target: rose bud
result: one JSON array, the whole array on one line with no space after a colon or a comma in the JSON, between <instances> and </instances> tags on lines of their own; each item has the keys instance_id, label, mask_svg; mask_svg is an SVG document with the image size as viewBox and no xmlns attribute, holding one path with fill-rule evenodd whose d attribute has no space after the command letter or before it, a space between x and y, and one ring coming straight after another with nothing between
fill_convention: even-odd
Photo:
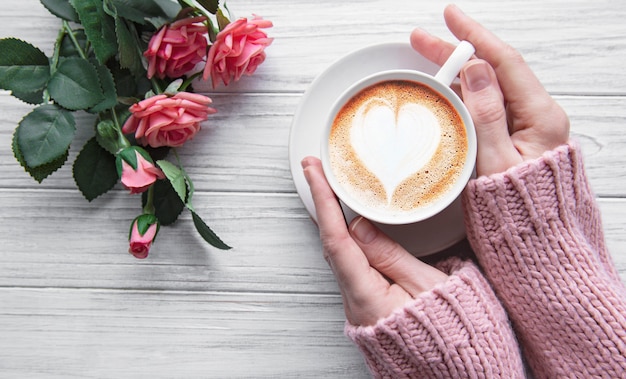
<instances>
[{"instance_id":1,"label":"rose bud","mask_svg":"<svg viewBox=\"0 0 626 379\"><path fill-rule=\"evenodd\" d=\"M116 166L122 182L125 188L129 189L131 194L141 193L146 191L157 179L164 179L165 175L154 163L147 152L143 149L139 147L134 146L122 150L116 157Z\"/></svg>"},{"instance_id":2,"label":"rose bud","mask_svg":"<svg viewBox=\"0 0 626 379\"><path fill-rule=\"evenodd\" d=\"M132 222L129 234L129 253L139 259L143 259L147 257L152 243L154 240L159 230L159 226L158 219L152 214L143 214L139 216Z\"/></svg>"}]
</instances>

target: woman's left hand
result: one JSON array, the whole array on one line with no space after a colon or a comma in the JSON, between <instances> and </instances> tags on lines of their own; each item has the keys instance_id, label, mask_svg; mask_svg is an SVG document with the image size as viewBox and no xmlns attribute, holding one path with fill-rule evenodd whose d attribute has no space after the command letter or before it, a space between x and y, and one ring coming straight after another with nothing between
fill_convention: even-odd
<instances>
[{"instance_id":1,"label":"woman's left hand","mask_svg":"<svg viewBox=\"0 0 626 379\"><path fill-rule=\"evenodd\" d=\"M318 217L318 225L325 258L333 272L340 288L347 320L354 325L374 325L379 319L389 316L396 309L402 306L423 292L431 289L437 284L447 280L447 275L413 256L397 243L389 238L366 219L359 217L347 226L339 203L324 175L321 163L318 158L308 157L301 161L305 177L310 187Z\"/></svg>"}]
</instances>

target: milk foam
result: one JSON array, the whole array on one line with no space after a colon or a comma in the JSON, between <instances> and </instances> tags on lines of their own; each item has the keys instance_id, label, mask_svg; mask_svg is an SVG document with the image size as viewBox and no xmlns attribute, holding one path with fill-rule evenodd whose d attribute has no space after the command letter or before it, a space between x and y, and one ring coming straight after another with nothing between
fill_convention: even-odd
<instances>
[{"instance_id":1,"label":"milk foam","mask_svg":"<svg viewBox=\"0 0 626 379\"><path fill-rule=\"evenodd\" d=\"M380 181L385 189L388 203L391 203L392 197L395 190L405 179L422 168L431 160L439 145L441 138L441 128L438 120L432 112L423 105L414 103L396 104L386 98L372 98L362 104L354 118L350 130L350 141L356 154L363 163Z\"/></svg>"},{"instance_id":2,"label":"milk foam","mask_svg":"<svg viewBox=\"0 0 626 379\"><path fill-rule=\"evenodd\" d=\"M428 206L450 188L462 170L468 149L465 126L460 116L447 99L429 87L415 82L398 80L380 82L363 90L351 98L341 109L335 117L329 139L329 160L335 178L352 197L372 209L404 213ZM423 127L408 127L416 123Z\"/></svg>"}]
</instances>

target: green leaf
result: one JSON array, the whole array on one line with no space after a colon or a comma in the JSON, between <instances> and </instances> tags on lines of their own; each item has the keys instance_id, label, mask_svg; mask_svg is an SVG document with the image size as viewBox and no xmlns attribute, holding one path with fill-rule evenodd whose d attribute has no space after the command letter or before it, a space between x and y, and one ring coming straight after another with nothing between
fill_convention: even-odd
<instances>
[{"instance_id":1,"label":"green leaf","mask_svg":"<svg viewBox=\"0 0 626 379\"><path fill-rule=\"evenodd\" d=\"M15 91L15 90L11 92L11 94L18 99L23 101L29 104L37 105L43 103L43 94L44 96L43 90L41 90L34 92L25 92Z\"/></svg>"},{"instance_id":2,"label":"green leaf","mask_svg":"<svg viewBox=\"0 0 626 379\"><path fill-rule=\"evenodd\" d=\"M130 98L136 95L136 91L137 85L132 75L128 69L123 69L118 66L116 61L115 64L109 64L109 69L111 70L115 83L115 88L116 86L118 96L122 98Z\"/></svg>"},{"instance_id":3,"label":"green leaf","mask_svg":"<svg viewBox=\"0 0 626 379\"><path fill-rule=\"evenodd\" d=\"M40 50L34 46L24 41L13 38L0 39L0 88L13 91L20 93L32 93L43 89L49 79L50 73L49 61L45 54Z\"/></svg>"},{"instance_id":4,"label":"green leaf","mask_svg":"<svg viewBox=\"0 0 626 379\"><path fill-rule=\"evenodd\" d=\"M156 224L157 230L153 239L153 242L159 230L158 220L154 214L147 214L145 213L137 217L136 217L133 223L131 223L129 234L129 240L132 233L133 225L136 221L138 233L143 236L148 230L152 225Z\"/></svg>"},{"instance_id":5,"label":"green leaf","mask_svg":"<svg viewBox=\"0 0 626 379\"><path fill-rule=\"evenodd\" d=\"M157 180L153 185L154 189L153 195L154 197L153 204L155 208L155 214L161 225L166 226L174 223L185 207L184 203L180 199L178 195L168 180ZM146 205L147 194L148 190L142 194L142 207Z\"/></svg>"},{"instance_id":6,"label":"green leaf","mask_svg":"<svg viewBox=\"0 0 626 379\"><path fill-rule=\"evenodd\" d=\"M155 148L148 145L143 148L149 153L150 157L152 157L153 161L156 161L164 159L168 156L169 152L171 149L171 147L165 146L163 146ZM136 142L136 141L132 135L134 141Z\"/></svg>"},{"instance_id":7,"label":"green leaf","mask_svg":"<svg viewBox=\"0 0 626 379\"><path fill-rule=\"evenodd\" d=\"M121 178L123 171L123 161L129 164L133 170L137 171L138 165L138 161L136 153L137 153L139 148L135 146L131 146L123 149L117 153L116 158L116 166L118 174Z\"/></svg>"},{"instance_id":8,"label":"green leaf","mask_svg":"<svg viewBox=\"0 0 626 379\"><path fill-rule=\"evenodd\" d=\"M191 178L186 171L183 171L184 176L185 174L185 179L187 183L189 188L189 192L187 196L187 199L186 206L189 210L193 212L195 211L192 204L192 199L195 192L195 190L193 182Z\"/></svg>"},{"instance_id":9,"label":"green leaf","mask_svg":"<svg viewBox=\"0 0 626 379\"><path fill-rule=\"evenodd\" d=\"M76 110L87 109L92 107L104 100L104 96L98 76L98 71L89 61L75 57L60 60L57 69L51 77L47 87L50 95L57 103L66 108L72 110Z\"/></svg>"},{"instance_id":10,"label":"green leaf","mask_svg":"<svg viewBox=\"0 0 626 379\"><path fill-rule=\"evenodd\" d=\"M204 8L212 14L216 14L219 8L219 0L198 0L198 3Z\"/></svg>"},{"instance_id":11,"label":"green leaf","mask_svg":"<svg viewBox=\"0 0 626 379\"><path fill-rule=\"evenodd\" d=\"M181 8L176 2L169 0L154 1L146 0L108 0L115 7L118 16L128 19L139 24L146 24L148 19L153 18L158 18L173 19Z\"/></svg>"},{"instance_id":12,"label":"green leaf","mask_svg":"<svg viewBox=\"0 0 626 379\"><path fill-rule=\"evenodd\" d=\"M103 9L107 14L113 18L115 27L115 33L117 37L118 53L118 60L120 68L128 68L136 76L143 76L145 73L139 53L145 49L140 47L141 41L137 35L137 31L132 20L127 23L125 19L119 15L116 7L111 0L103 1Z\"/></svg>"},{"instance_id":13,"label":"green leaf","mask_svg":"<svg viewBox=\"0 0 626 379\"><path fill-rule=\"evenodd\" d=\"M94 136L86 143L74 162L73 169L73 176L78 188L86 199L90 201L105 193L115 186L119 178L115 164L115 157L99 145Z\"/></svg>"},{"instance_id":14,"label":"green leaf","mask_svg":"<svg viewBox=\"0 0 626 379\"><path fill-rule=\"evenodd\" d=\"M24 117L20 122L17 128L17 142L24 161L29 168L35 168L58 160L67 153L75 132L75 123L73 115L68 111L60 108L52 104L46 104L38 107Z\"/></svg>"},{"instance_id":15,"label":"green leaf","mask_svg":"<svg viewBox=\"0 0 626 379\"><path fill-rule=\"evenodd\" d=\"M228 18L222 11L221 9L218 9L218 11L216 15L217 20L219 29L220 31L224 29L231 21Z\"/></svg>"},{"instance_id":16,"label":"green leaf","mask_svg":"<svg viewBox=\"0 0 626 379\"><path fill-rule=\"evenodd\" d=\"M115 25L114 20L103 10L103 0L68 0L76 11L83 26L86 34L93 47L96 57L100 63L104 63L117 53L117 47L115 31Z\"/></svg>"},{"instance_id":17,"label":"green leaf","mask_svg":"<svg viewBox=\"0 0 626 379\"><path fill-rule=\"evenodd\" d=\"M164 160L160 160L156 162L163 172L178 195L181 201L184 203L186 202L187 188L184 172L178 167L168 161Z\"/></svg>"},{"instance_id":18,"label":"green leaf","mask_svg":"<svg viewBox=\"0 0 626 379\"><path fill-rule=\"evenodd\" d=\"M78 15L74 9L70 4L68 0L40 0L44 7L54 15L62 19L69 21L75 22L79 22Z\"/></svg>"},{"instance_id":19,"label":"green leaf","mask_svg":"<svg viewBox=\"0 0 626 379\"><path fill-rule=\"evenodd\" d=\"M80 57L80 54L77 49L72 40L68 34L64 34L63 38L62 38L59 50L59 56L64 57ZM85 52L87 47L87 37L83 29L77 29L73 31L74 36L83 52Z\"/></svg>"},{"instance_id":20,"label":"green leaf","mask_svg":"<svg viewBox=\"0 0 626 379\"><path fill-rule=\"evenodd\" d=\"M181 6L178 1L170 0L152 0L162 11L164 16L168 19L174 19L181 10Z\"/></svg>"},{"instance_id":21,"label":"green leaf","mask_svg":"<svg viewBox=\"0 0 626 379\"><path fill-rule=\"evenodd\" d=\"M224 250L228 250L232 248L224 243L198 215L194 211L190 210L192 214L193 222L195 227L198 232L206 242L219 249Z\"/></svg>"},{"instance_id":22,"label":"green leaf","mask_svg":"<svg viewBox=\"0 0 626 379\"><path fill-rule=\"evenodd\" d=\"M136 32L133 25L128 25L122 18L116 17L115 20L116 32L119 49L119 61L120 67L129 69L135 77L145 76L146 72L143 66L139 52L143 50L138 44L137 39L133 36Z\"/></svg>"},{"instance_id":23,"label":"green leaf","mask_svg":"<svg viewBox=\"0 0 626 379\"><path fill-rule=\"evenodd\" d=\"M178 93L180 88L183 83L183 79L179 78L170 82L168 86L163 90L163 94L170 95L168 96L173 96L177 94Z\"/></svg>"},{"instance_id":24,"label":"green leaf","mask_svg":"<svg viewBox=\"0 0 626 379\"><path fill-rule=\"evenodd\" d=\"M120 147L118 141L118 137L114 121L110 119L103 119L96 124L96 139L99 144L102 148L106 150L113 155L116 155Z\"/></svg>"},{"instance_id":25,"label":"green leaf","mask_svg":"<svg viewBox=\"0 0 626 379\"><path fill-rule=\"evenodd\" d=\"M14 155L16 159L29 175L34 178L37 182L41 183L44 179L63 166L69 154L67 150L62 156L61 156L49 163L36 167L32 168L27 165L25 161L22 153L19 147L17 135L17 131L13 134L12 143L12 148Z\"/></svg>"},{"instance_id":26,"label":"green leaf","mask_svg":"<svg viewBox=\"0 0 626 379\"><path fill-rule=\"evenodd\" d=\"M112 74L106 66L102 65L94 59L89 59L96 69L102 92L103 100L88 110L91 113L98 113L113 108L117 103L117 96L114 79Z\"/></svg>"}]
</instances>

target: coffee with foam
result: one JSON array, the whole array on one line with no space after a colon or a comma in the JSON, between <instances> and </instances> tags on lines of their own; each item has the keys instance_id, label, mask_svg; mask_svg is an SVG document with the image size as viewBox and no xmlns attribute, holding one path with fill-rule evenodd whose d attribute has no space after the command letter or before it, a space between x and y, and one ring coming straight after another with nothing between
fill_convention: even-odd
<instances>
[{"instance_id":1,"label":"coffee with foam","mask_svg":"<svg viewBox=\"0 0 626 379\"><path fill-rule=\"evenodd\" d=\"M336 180L351 196L368 207L394 213L407 213L419 208L427 207L448 191L461 174L468 152L467 134L462 118L452 104L442 95L427 85L409 80L390 80L377 83L362 90L347 101L335 116L329 138L329 162Z\"/></svg>"}]
</instances>

